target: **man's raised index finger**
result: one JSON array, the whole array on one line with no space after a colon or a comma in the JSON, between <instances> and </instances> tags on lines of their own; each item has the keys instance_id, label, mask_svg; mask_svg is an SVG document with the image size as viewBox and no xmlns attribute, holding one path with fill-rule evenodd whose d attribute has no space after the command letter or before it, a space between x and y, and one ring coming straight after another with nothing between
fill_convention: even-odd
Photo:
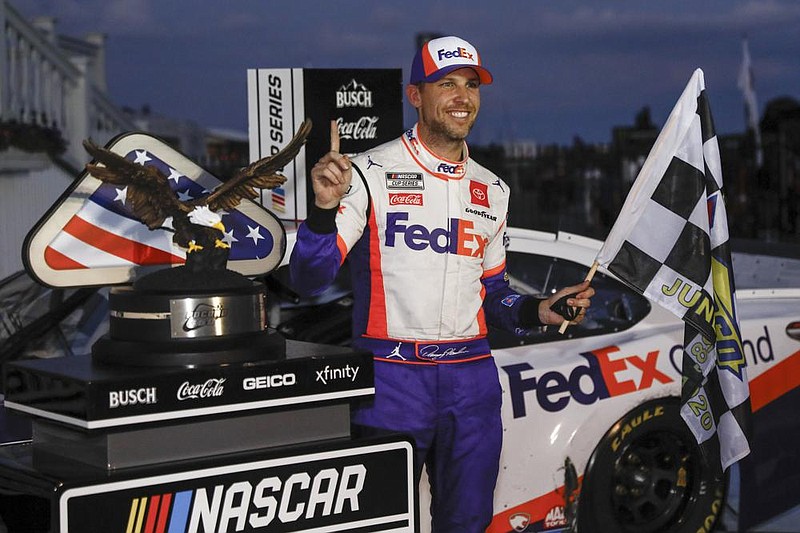
<instances>
[{"instance_id":1,"label":"man's raised index finger","mask_svg":"<svg viewBox=\"0 0 800 533\"><path fill-rule=\"evenodd\" d=\"M338 153L340 148L340 140L338 130L338 124L336 120L332 120L330 126L331 148L330 147L331 152L335 152Z\"/></svg>"}]
</instances>

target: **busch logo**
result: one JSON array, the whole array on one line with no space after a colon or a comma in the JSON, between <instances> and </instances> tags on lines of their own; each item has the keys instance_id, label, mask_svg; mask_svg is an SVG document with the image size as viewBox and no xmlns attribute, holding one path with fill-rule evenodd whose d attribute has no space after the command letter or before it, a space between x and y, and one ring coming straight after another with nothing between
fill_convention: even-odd
<instances>
[{"instance_id":1,"label":"busch logo","mask_svg":"<svg viewBox=\"0 0 800 533\"><path fill-rule=\"evenodd\" d=\"M403 234L403 241L406 247L412 250L419 251L429 248L433 251L441 254L445 253L480 258L484 257L485 249L489 239L479 234L472 232L474 225L472 221L450 218L450 228L435 228L431 230L419 224L405 225L401 223L408 220L410 214L406 212L387 213L387 224L385 234L385 246L390 247L395 247L396 235L399 233Z\"/></svg>"},{"instance_id":2,"label":"busch logo","mask_svg":"<svg viewBox=\"0 0 800 533\"><path fill-rule=\"evenodd\" d=\"M341 139L362 140L369 140L377 138L377 124L380 117L376 116L359 118L357 122L344 122L342 117L337 118L338 130Z\"/></svg>"},{"instance_id":3,"label":"busch logo","mask_svg":"<svg viewBox=\"0 0 800 533\"><path fill-rule=\"evenodd\" d=\"M423 206L423 198L422 194L416 193L393 193L389 195L389 205L408 205Z\"/></svg>"},{"instance_id":4,"label":"busch logo","mask_svg":"<svg viewBox=\"0 0 800 533\"><path fill-rule=\"evenodd\" d=\"M441 49L437 51L439 61L443 59L459 58L463 58L469 60L473 60L473 54L463 47L460 47L455 50L449 50Z\"/></svg>"},{"instance_id":5,"label":"busch logo","mask_svg":"<svg viewBox=\"0 0 800 533\"><path fill-rule=\"evenodd\" d=\"M597 401L651 388L655 383L667 384L674 381L671 377L657 369L658 351L649 352L643 359L637 355L612 359L611 354L621 351L616 345L580 354L586 359L588 364L574 367L568 376L556 371L548 371L539 376L522 377L522 373L534 369L529 363L520 363L501 367L508 375L513 414L514 418L526 416L525 392L535 391L536 398L541 408L549 412L557 412L566 408L572 400L584 405L590 405ZM624 379L633 373L638 374L638 380Z\"/></svg>"},{"instance_id":6,"label":"busch logo","mask_svg":"<svg viewBox=\"0 0 800 533\"><path fill-rule=\"evenodd\" d=\"M191 385L188 381L184 382L179 388L177 394L177 399L182 401L188 399L198 399L223 396L224 388L223 384L227 380L224 378L211 378L200 384Z\"/></svg>"},{"instance_id":7,"label":"busch logo","mask_svg":"<svg viewBox=\"0 0 800 533\"><path fill-rule=\"evenodd\" d=\"M373 107L372 94L365 86L353 79L350 83L344 86L340 87L336 94L336 107L340 109L346 107L354 107L369 108Z\"/></svg>"},{"instance_id":8,"label":"busch logo","mask_svg":"<svg viewBox=\"0 0 800 533\"><path fill-rule=\"evenodd\" d=\"M128 406L152 404L157 404L156 390L155 386L146 388L133 389L109 392L109 408L113 409L122 406Z\"/></svg>"}]
</instances>

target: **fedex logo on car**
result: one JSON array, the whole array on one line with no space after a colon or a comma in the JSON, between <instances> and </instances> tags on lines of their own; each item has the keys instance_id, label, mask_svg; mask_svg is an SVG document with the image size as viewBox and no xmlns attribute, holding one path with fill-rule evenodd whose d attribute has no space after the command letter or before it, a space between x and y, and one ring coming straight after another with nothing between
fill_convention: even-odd
<instances>
[{"instance_id":1,"label":"fedex logo on car","mask_svg":"<svg viewBox=\"0 0 800 533\"><path fill-rule=\"evenodd\" d=\"M616 345L580 354L586 359L587 364L577 366L567 375L557 371L547 371L539 376L522 374L534 369L528 362L501 367L507 372L514 419L526 416L525 394L529 392L534 393L539 404L546 411L557 412L566 408L573 400L583 405L589 405L597 401L650 388L656 383L667 384L673 382L672 378L656 368L659 350L652 351L643 357L632 355L625 357L610 357L620 350ZM638 373L638 379L626 379L630 376ZM632 371L622 377L622 372Z\"/></svg>"},{"instance_id":2,"label":"fedex logo on car","mask_svg":"<svg viewBox=\"0 0 800 533\"><path fill-rule=\"evenodd\" d=\"M439 49L437 52L438 58L440 61L444 59L450 59L456 57L473 60L473 54L469 52L466 48L462 47L458 47L457 49L453 50Z\"/></svg>"},{"instance_id":3,"label":"fedex logo on car","mask_svg":"<svg viewBox=\"0 0 800 533\"><path fill-rule=\"evenodd\" d=\"M385 233L385 245L392 248L396 246L398 233L403 235L402 243L411 250L420 251L430 248L434 252L442 254L446 253L479 258L484 257L485 249L488 242L488 238L474 232L474 225L472 221L454 218L449 219L449 228L435 228L431 230L420 224L405 225L409 218L409 212L394 212L387 214L387 221Z\"/></svg>"}]
</instances>

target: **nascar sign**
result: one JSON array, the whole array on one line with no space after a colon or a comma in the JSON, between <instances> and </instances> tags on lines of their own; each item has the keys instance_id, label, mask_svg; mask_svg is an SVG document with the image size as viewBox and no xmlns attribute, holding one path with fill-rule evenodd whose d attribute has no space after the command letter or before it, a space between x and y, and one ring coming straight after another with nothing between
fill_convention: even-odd
<instances>
[{"instance_id":1,"label":"nascar sign","mask_svg":"<svg viewBox=\"0 0 800 533\"><path fill-rule=\"evenodd\" d=\"M166 222L164 227L151 231L133 215L126 205L126 189L105 184L85 171L51 209L27 235L23 248L23 260L30 275L42 283L54 287L96 286L129 283L139 276L156 269L180 265L185 262L185 251L172 242L173 230ZM285 230L277 218L258 204L245 199L233 211L221 213L226 232L223 240L231 246L228 268L247 276L262 275L274 269L282 260L286 246ZM180 200L194 199L217 187L221 182L185 156L155 137L140 133L130 133L112 139L106 148L138 164L157 167L167 178L171 187Z\"/></svg>"},{"instance_id":2,"label":"nascar sign","mask_svg":"<svg viewBox=\"0 0 800 533\"><path fill-rule=\"evenodd\" d=\"M68 489L61 495L59 503L59 531L63 533L78 531L102 531L112 533L178 533L268 532L284 533L358 531L380 532L385 531L414 533L416 520L413 475L412 446L407 440L364 445L280 458L247 462Z\"/></svg>"}]
</instances>

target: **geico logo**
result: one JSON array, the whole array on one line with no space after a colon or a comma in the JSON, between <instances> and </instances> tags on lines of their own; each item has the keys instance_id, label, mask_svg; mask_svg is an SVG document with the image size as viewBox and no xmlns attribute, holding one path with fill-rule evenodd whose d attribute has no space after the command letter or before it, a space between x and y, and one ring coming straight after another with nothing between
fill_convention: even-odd
<instances>
[{"instance_id":1,"label":"geico logo","mask_svg":"<svg viewBox=\"0 0 800 533\"><path fill-rule=\"evenodd\" d=\"M464 166L461 164L453 165L449 165L445 163L440 163L437 168L437 171L440 172L452 175L459 175L463 173Z\"/></svg>"},{"instance_id":2,"label":"geico logo","mask_svg":"<svg viewBox=\"0 0 800 533\"><path fill-rule=\"evenodd\" d=\"M291 373L280 375L262 376L243 378L243 390L252 390L281 387L294 385L296 382L296 375Z\"/></svg>"},{"instance_id":3,"label":"geico logo","mask_svg":"<svg viewBox=\"0 0 800 533\"><path fill-rule=\"evenodd\" d=\"M449 58L459 57L471 60L473 59L473 54L469 53L464 47L460 47L455 50L449 50L441 49L437 51L439 61L446 58L451 59Z\"/></svg>"},{"instance_id":4,"label":"geico logo","mask_svg":"<svg viewBox=\"0 0 800 533\"><path fill-rule=\"evenodd\" d=\"M656 381L663 384L671 383L673 379L656 368L659 351L650 351L644 359L636 355L613 359L609 355L619 351L619 347L611 346L606 348L580 354L586 359L588 364L575 367L568 376L556 371L546 372L540 376L523 377L523 373L534 368L528 363L521 363L502 367L509 377L509 393L511 397L514 418L526 416L525 392L535 391L537 401L542 408L550 412L555 412L565 409L572 399L583 405L588 405L600 400L650 388ZM628 376L638 374L638 382L633 379L624 379L619 375L624 372Z\"/></svg>"},{"instance_id":5,"label":"geico logo","mask_svg":"<svg viewBox=\"0 0 800 533\"><path fill-rule=\"evenodd\" d=\"M284 524L360 511L359 496L364 487L367 470L363 463L336 468L329 468L321 470L313 476L306 472L297 472L285 478L274 476L261 479L256 485L244 479L230 484L173 493L162 494L160 500L168 503L169 531L179 531L188 533L238 531L250 531L280 523ZM159 505L159 498L136 498L132 502L132 510L141 505ZM136 531L137 513L131 513L127 531Z\"/></svg>"},{"instance_id":6,"label":"geico logo","mask_svg":"<svg viewBox=\"0 0 800 533\"><path fill-rule=\"evenodd\" d=\"M395 240L398 233L403 234L403 241L406 247L412 250L419 251L429 248L438 254L446 253L483 258L488 238L471 232L474 228L473 222L461 219L451 218L449 229L443 228L435 228L431 230L419 224L406 225L401 224L409 219L409 213L405 212L387 213L387 224L385 232L385 243L387 247L395 247Z\"/></svg>"},{"instance_id":7,"label":"geico logo","mask_svg":"<svg viewBox=\"0 0 800 533\"><path fill-rule=\"evenodd\" d=\"M122 406L129 406L145 404L153 404L157 403L156 390L156 387L142 388L117 391L109 391L109 408L116 408Z\"/></svg>"},{"instance_id":8,"label":"geico logo","mask_svg":"<svg viewBox=\"0 0 800 533\"><path fill-rule=\"evenodd\" d=\"M653 408L647 408L644 412L633 417L627 420L623 423L619 433L612 441L611 446L613 451L617 451L619 447L633 430L641 425L641 424L658 417L663 416L664 412L664 406L656 406Z\"/></svg>"}]
</instances>

